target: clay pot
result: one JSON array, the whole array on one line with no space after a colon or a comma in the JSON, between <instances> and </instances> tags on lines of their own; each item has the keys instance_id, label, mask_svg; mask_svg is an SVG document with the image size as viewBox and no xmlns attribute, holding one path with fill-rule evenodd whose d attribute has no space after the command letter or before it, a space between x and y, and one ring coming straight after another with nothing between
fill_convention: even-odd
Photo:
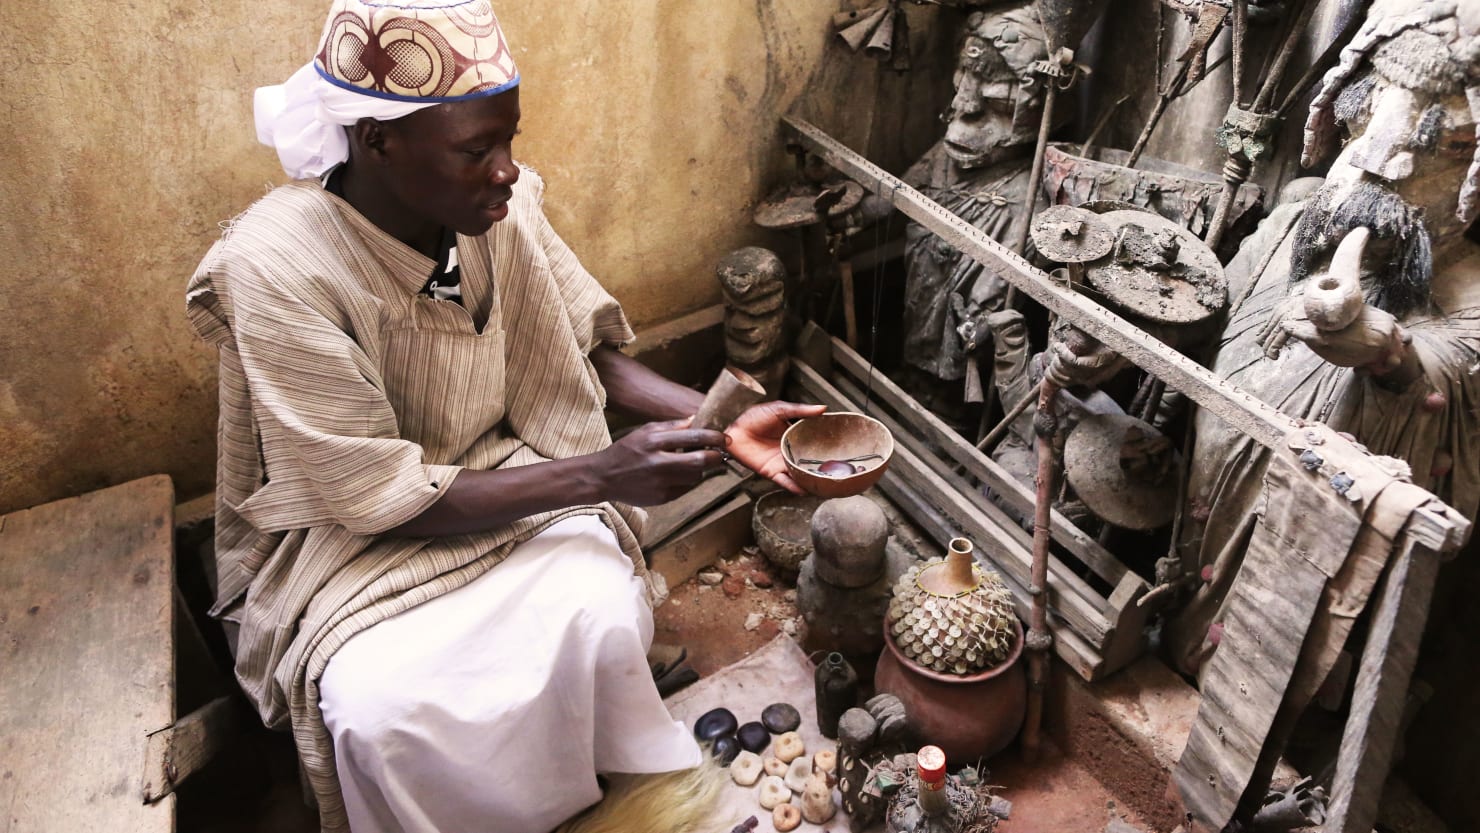
<instances>
[{"instance_id":1,"label":"clay pot","mask_svg":"<svg viewBox=\"0 0 1480 833\"><path fill-rule=\"evenodd\" d=\"M881 478L893 454L894 441L887 428L879 420L857 413L826 413L799 421L786 430L781 439L782 454L789 474L804 491L822 498L840 498L861 494ZM822 474L819 469L843 462L850 464L854 472L847 474Z\"/></svg>"},{"instance_id":2,"label":"clay pot","mask_svg":"<svg viewBox=\"0 0 1480 833\"><path fill-rule=\"evenodd\" d=\"M875 672L875 690L894 694L904 703L912 727L923 742L939 746L949 759L974 762L981 758L988 758L1006 747L1016 736L1024 720L1027 700L1026 675L1020 662L1023 640L1021 624L1014 620L1015 637L1011 651L1004 662L984 672L968 676L938 673L925 668L906 657L898 648L886 625L885 646Z\"/></svg>"}]
</instances>

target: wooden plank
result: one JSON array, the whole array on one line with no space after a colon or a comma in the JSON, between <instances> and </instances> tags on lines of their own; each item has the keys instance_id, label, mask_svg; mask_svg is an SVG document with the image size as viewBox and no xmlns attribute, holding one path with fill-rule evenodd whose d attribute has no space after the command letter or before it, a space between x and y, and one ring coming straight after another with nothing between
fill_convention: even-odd
<instances>
[{"instance_id":1,"label":"wooden plank","mask_svg":"<svg viewBox=\"0 0 1480 833\"><path fill-rule=\"evenodd\" d=\"M1405 704L1438 573L1440 559L1433 548L1408 535L1401 540L1399 553L1390 566L1376 597L1373 617L1357 678L1352 702L1341 745L1324 830L1330 833L1368 833L1377 820L1378 806L1391 766L1393 749L1401 724Z\"/></svg>"},{"instance_id":2,"label":"wooden plank","mask_svg":"<svg viewBox=\"0 0 1480 833\"><path fill-rule=\"evenodd\" d=\"M235 704L230 696L221 696L171 725L148 735L144 768L143 801L153 802L171 793L183 782L213 759L238 733L239 722Z\"/></svg>"},{"instance_id":3,"label":"wooden plank","mask_svg":"<svg viewBox=\"0 0 1480 833\"><path fill-rule=\"evenodd\" d=\"M1146 652L1147 644L1145 630L1150 621L1151 611L1137 603L1150 589L1146 581L1136 574L1129 571L1110 594L1107 604L1112 620L1112 626L1103 646L1104 674L1108 675L1131 664Z\"/></svg>"},{"instance_id":4,"label":"wooden plank","mask_svg":"<svg viewBox=\"0 0 1480 833\"><path fill-rule=\"evenodd\" d=\"M649 553L649 566L652 571L662 575L670 588L686 581L706 566L714 563L721 557L732 554L753 541L751 521L754 501L747 495L740 493L696 521Z\"/></svg>"},{"instance_id":5,"label":"wooden plank","mask_svg":"<svg viewBox=\"0 0 1480 833\"><path fill-rule=\"evenodd\" d=\"M729 469L725 469L701 482L698 486L675 500L649 509L647 521L643 529L641 545L645 548L657 546L681 527L736 492L747 478Z\"/></svg>"},{"instance_id":6,"label":"wooden plank","mask_svg":"<svg viewBox=\"0 0 1480 833\"><path fill-rule=\"evenodd\" d=\"M963 478L922 441L910 434L906 428L887 414L874 411L870 415L880 420L890 431L897 443L901 444L938 477L953 487L958 495L975 507L983 516L1000 530L998 534L1009 538L1031 558L1032 536L1013 518ZM1066 589L1083 600L1109 621L1110 609L1103 595L1085 582L1076 572L1054 555L1050 555L1050 577L1063 583ZM845 396L844 402L857 410L863 400L863 392L841 377L835 388Z\"/></svg>"},{"instance_id":7,"label":"wooden plank","mask_svg":"<svg viewBox=\"0 0 1480 833\"><path fill-rule=\"evenodd\" d=\"M145 758L148 732L174 721L172 630L174 572L173 551L173 489L169 477L160 475L4 516L0 536L0 642L4 671L0 675L0 772L0 807L7 831L146 833L174 830L172 796L148 806L141 799L140 764Z\"/></svg>"},{"instance_id":8,"label":"wooden plank","mask_svg":"<svg viewBox=\"0 0 1480 833\"><path fill-rule=\"evenodd\" d=\"M994 490L1010 505L1026 517L1032 517L1036 498L1034 492L1020 482L988 456L962 437L882 373L874 372L872 383L872 396L886 404L972 475ZM1121 561L1059 512L1052 511L1051 526L1054 540L1113 586L1131 572ZM868 361L834 338L834 357L837 365L863 385L868 376Z\"/></svg>"},{"instance_id":9,"label":"wooden plank","mask_svg":"<svg viewBox=\"0 0 1480 833\"><path fill-rule=\"evenodd\" d=\"M1252 546L1236 581L1224 622L1223 638L1201 676L1202 702L1174 776L1187 810L1202 827L1218 830L1231 819L1259 759L1266 738L1289 683L1314 613L1319 605L1327 576L1308 561L1290 557L1270 546Z\"/></svg>"},{"instance_id":10,"label":"wooden plank","mask_svg":"<svg viewBox=\"0 0 1480 833\"><path fill-rule=\"evenodd\" d=\"M1283 449L1285 435L1299 427L1295 420L1189 359L1091 299L1057 284L1043 272L975 227L842 144L805 120L783 115L782 122L795 132L803 145L840 172L881 197L964 254L980 262L1029 297L1099 341L1266 448ZM1447 542L1441 551L1457 550L1468 533L1469 522L1450 509L1421 515L1412 522L1427 529L1421 534Z\"/></svg>"},{"instance_id":11,"label":"wooden plank","mask_svg":"<svg viewBox=\"0 0 1480 833\"><path fill-rule=\"evenodd\" d=\"M1022 587L1029 586L1032 555L1007 529L992 518L958 488L933 471L929 465L902 443L898 443L888 471L904 480L964 530L991 564ZM1052 558L1048 586L1050 606L1078 633L1094 646L1101 646L1110 624L1103 613L1090 600L1097 595L1061 563ZM848 398L804 363L794 360L792 368L793 378L806 393L831 407L857 407Z\"/></svg>"},{"instance_id":12,"label":"wooden plank","mask_svg":"<svg viewBox=\"0 0 1480 833\"><path fill-rule=\"evenodd\" d=\"M943 552L952 538L965 534L965 530L943 514L940 510L903 480L887 471L877 487L887 496L936 542ZM1054 652L1069 668L1086 681L1093 681L1103 676L1101 658L1095 648L1086 642L1058 616L1050 612L1049 629L1054 637ZM1010 575L1002 574L1013 596L1016 613L1023 621L1029 617L1031 608L1030 595Z\"/></svg>"}]
</instances>

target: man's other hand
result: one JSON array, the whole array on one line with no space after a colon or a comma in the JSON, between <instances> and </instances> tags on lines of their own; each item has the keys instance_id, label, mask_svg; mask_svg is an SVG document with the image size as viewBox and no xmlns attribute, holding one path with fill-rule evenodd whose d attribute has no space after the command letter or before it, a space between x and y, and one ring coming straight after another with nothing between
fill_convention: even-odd
<instances>
[{"instance_id":1,"label":"man's other hand","mask_svg":"<svg viewBox=\"0 0 1480 833\"><path fill-rule=\"evenodd\" d=\"M780 439L792 420L818 416L826 411L826 406L774 401L753 406L740 415L726 431L730 439L728 451L739 462L756 473L769 479L792 493L801 494L802 490L788 474L780 447Z\"/></svg>"},{"instance_id":2,"label":"man's other hand","mask_svg":"<svg viewBox=\"0 0 1480 833\"><path fill-rule=\"evenodd\" d=\"M662 504L677 498L700 483L706 471L720 465L727 438L721 431L688 428L690 419L649 423L638 428L596 455L602 495L607 499L635 506L650 506Z\"/></svg>"}]
</instances>

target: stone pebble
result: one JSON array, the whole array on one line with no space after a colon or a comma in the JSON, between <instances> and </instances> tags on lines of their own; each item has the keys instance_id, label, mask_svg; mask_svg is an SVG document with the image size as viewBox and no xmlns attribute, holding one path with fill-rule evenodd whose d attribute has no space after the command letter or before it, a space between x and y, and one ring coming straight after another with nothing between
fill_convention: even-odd
<instances>
[{"instance_id":1,"label":"stone pebble","mask_svg":"<svg viewBox=\"0 0 1480 833\"><path fill-rule=\"evenodd\" d=\"M771 733L761 722L750 722L739 727L736 731L737 739L745 750L756 753L763 751L771 742Z\"/></svg>"},{"instance_id":2,"label":"stone pebble","mask_svg":"<svg viewBox=\"0 0 1480 833\"><path fill-rule=\"evenodd\" d=\"M781 734L794 731L801 725L801 715L795 707L786 703L776 703L768 706L762 711L761 722L772 734Z\"/></svg>"}]
</instances>

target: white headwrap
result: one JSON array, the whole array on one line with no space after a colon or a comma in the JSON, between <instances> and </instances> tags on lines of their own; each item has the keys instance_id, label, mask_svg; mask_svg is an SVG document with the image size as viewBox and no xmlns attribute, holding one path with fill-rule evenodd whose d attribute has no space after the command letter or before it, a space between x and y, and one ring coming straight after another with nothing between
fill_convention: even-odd
<instances>
[{"instance_id":1,"label":"white headwrap","mask_svg":"<svg viewBox=\"0 0 1480 833\"><path fill-rule=\"evenodd\" d=\"M349 144L346 127L365 117L388 122L439 103L464 101L498 94L519 85L519 72L489 0L333 0L316 57L281 85L258 88L254 99L258 140L276 149L285 171L295 179L315 177L348 159Z\"/></svg>"},{"instance_id":2,"label":"white headwrap","mask_svg":"<svg viewBox=\"0 0 1480 833\"><path fill-rule=\"evenodd\" d=\"M334 85L324 79L310 62L298 70L284 84L257 88L254 103L257 137L261 143L275 148L285 172L294 179L312 178L349 159L349 143L346 128L362 118L390 121L434 105L438 101L405 101L369 96Z\"/></svg>"}]
</instances>

